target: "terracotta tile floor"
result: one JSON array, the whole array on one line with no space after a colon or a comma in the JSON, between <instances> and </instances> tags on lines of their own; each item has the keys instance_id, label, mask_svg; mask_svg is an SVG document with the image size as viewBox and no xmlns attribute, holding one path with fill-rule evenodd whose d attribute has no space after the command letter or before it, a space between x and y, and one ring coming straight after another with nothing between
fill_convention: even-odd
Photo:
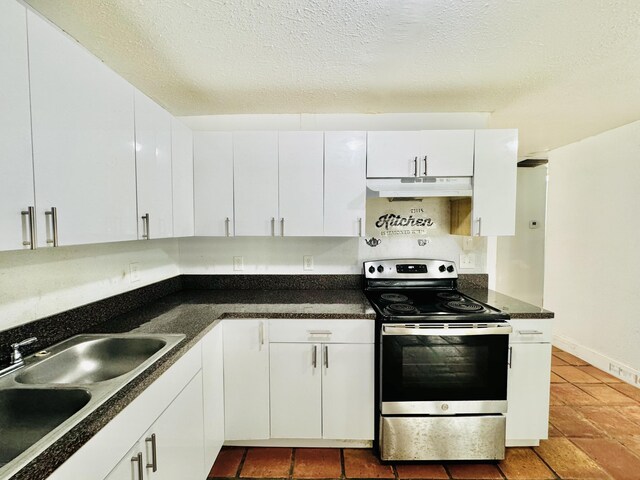
<instances>
[{"instance_id":1,"label":"terracotta tile floor","mask_svg":"<svg viewBox=\"0 0 640 480\"><path fill-rule=\"evenodd\" d=\"M640 389L627 384L572 355L553 347L549 440L542 441L538 448L508 448L505 460L497 463L437 463L388 465L380 463L370 449L256 448L224 447L209 475L209 479L265 479L423 479L504 479L527 480L564 479L601 479L640 480Z\"/></svg>"}]
</instances>

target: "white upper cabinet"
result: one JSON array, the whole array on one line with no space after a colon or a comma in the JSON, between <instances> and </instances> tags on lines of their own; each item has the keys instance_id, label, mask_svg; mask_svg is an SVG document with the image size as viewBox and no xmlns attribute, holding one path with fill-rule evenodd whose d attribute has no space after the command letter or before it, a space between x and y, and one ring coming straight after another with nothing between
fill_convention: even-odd
<instances>
[{"instance_id":1,"label":"white upper cabinet","mask_svg":"<svg viewBox=\"0 0 640 480\"><path fill-rule=\"evenodd\" d=\"M518 133L516 129L494 130L476 130L475 147L475 162L473 184L473 217L472 234L477 235L487 236L510 235L515 234Z\"/></svg>"},{"instance_id":2,"label":"white upper cabinet","mask_svg":"<svg viewBox=\"0 0 640 480\"><path fill-rule=\"evenodd\" d=\"M366 177L366 147L367 143L366 132L325 132L324 163L324 236L363 236L365 231Z\"/></svg>"},{"instance_id":3,"label":"white upper cabinet","mask_svg":"<svg viewBox=\"0 0 640 480\"><path fill-rule=\"evenodd\" d=\"M32 12L27 12L28 21L34 168L38 223L38 246L51 246L56 238L59 245L84 244L136 239L136 183L135 179L133 87L113 72L78 44L59 30Z\"/></svg>"},{"instance_id":4,"label":"white upper cabinet","mask_svg":"<svg viewBox=\"0 0 640 480\"><path fill-rule=\"evenodd\" d=\"M173 209L173 236L178 237L194 236L194 174L193 147L193 134L191 130L176 118L172 118L171 123L172 141L171 145L172 153Z\"/></svg>"},{"instance_id":5,"label":"white upper cabinet","mask_svg":"<svg viewBox=\"0 0 640 480\"><path fill-rule=\"evenodd\" d=\"M138 235L140 239L152 239L172 237L173 233L172 167L171 128L171 115L160 106L140 92L135 90L135 139L138 203Z\"/></svg>"},{"instance_id":6,"label":"white upper cabinet","mask_svg":"<svg viewBox=\"0 0 640 480\"><path fill-rule=\"evenodd\" d=\"M323 236L323 162L324 136L323 132L279 132L279 196L280 236Z\"/></svg>"},{"instance_id":7,"label":"white upper cabinet","mask_svg":"<svg viewBox=\"0 0 640 480\"><path fill-rule=\"evenodd\" d=\"M466 176L473 176L474 140L474 130L425 130L423 131L368 131L367 159L367 177L372 178Z\"/></svg>"},{"instance_id":8,"label":"white upper cabinet","mask_svg":"<svg viewBox=\"0 0 640 480\"><path fill-rule=\"evenodd\" d=\"M3 47L0 51L0 128L0 250L13 250L31 248L30 217L22 214L35 205L34 195L31 138L31 121L30 114L26 11L25 7L15 1L2 1L0 5L0 43Z\"/></svg>"},{"instance_id":9,"label":"white upper cabinet","mask_svg":"<svg viewBox=\"0 0 640 480\"><path fill-rule=\"evenodd\" d=\"M278 194L278 132L266 131L259 132L234 132L233 137L234 197L234 204L235 236L266 236L279 235Z\"/></svg>"},{"instance_id":10,"label":"white upper cabinet","mask_svg":"<svg viewBox=\"0 0 640 480\"><path fill-rule=\"evenodd\" d=\"M233 138L231 132L194 132L194 185L195 207L195 235L200 236L234 236L234 209L233 201L234 193Z\"/></svg>"}]
</instances>

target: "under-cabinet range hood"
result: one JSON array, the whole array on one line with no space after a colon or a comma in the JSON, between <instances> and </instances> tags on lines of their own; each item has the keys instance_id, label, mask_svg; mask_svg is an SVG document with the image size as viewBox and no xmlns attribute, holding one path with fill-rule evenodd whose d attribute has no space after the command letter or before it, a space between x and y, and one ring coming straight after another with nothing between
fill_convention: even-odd
<instances>
[{"instance_id":1,"label":"under-cabinet range hood","mask_svg":"<svg viewBox=\"0 0 640 480\"><path fill-rule=\"evenodd\" d=\"M463 197L472 196L472 177L405 177L401 178L367 178L367 188L375 193L378 197L393 197L397 198L408 197Z\"/></svg>"}]
</instances>

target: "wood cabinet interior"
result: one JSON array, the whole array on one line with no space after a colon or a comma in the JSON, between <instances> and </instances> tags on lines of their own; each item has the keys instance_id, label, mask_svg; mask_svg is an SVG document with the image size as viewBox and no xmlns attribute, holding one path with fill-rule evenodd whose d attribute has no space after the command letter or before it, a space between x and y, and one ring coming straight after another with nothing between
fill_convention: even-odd
<instances>
[{"instance_id":1,"label":"wood cabinet interior","mask_svg":"<svg viewBox=\"0 0 640 480\"><path fill-rule=\"evenodd\" d=\"M471 225L472 201L470 197L463 197L461 198L452 198L450 201L450 234L455 235L472 236Z\"/></svg>"}]
</instances>

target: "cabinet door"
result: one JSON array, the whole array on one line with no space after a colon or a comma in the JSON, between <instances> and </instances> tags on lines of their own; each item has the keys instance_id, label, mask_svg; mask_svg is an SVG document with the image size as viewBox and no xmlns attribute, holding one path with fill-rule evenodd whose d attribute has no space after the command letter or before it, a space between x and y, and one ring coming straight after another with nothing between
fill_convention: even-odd
<instances>
[{"instance_id":1,"label":"cabinet door","mask_svg":"<svg viewBox=\"0 0 640 480\"><path fill-rule=\"evenodd\" d=\"M157 104L140 92L136 90L135 97L136 168L137 174L139 239L148 239L173 237L173 219L171 145L171 117L169 113ZM141 217L149 215L147 222Z\"/></svg>"},{"instance_id":2,"label":"cabinet door","mask_svg":"<svg viewBox=\"0 0 640 480\"><path fill-rule=\"evenodd\" d=\"M323 431L323 439L355 439L370 440L374 438L374 344L324 344L322 353L323 369L322 387Z\"/></svg>"},{"instance_id":3,"label":"cabinet door","mask_svg":"<svg viewBox=\"0 0 640 480\"><path fill-rule=\"evenodd\" d=\"M323 236L323 164L324 136L323 132L296 132L279 132L279 196L280 234L284 236Z\"/></svg>"},{"instance_id":4,"label":"cabinet door","mask_svg":"<svg viewBox=\"0 0 640 480\"><path fill-rule=\"evenodd\" d=\"M322 438L322 410L320 348L320 344L299 343L270 343L271 438Z\"/></svg>"},{"instance_id":5,"label":"cabinet door","mask_svg":"<svg viewBox=\"0 0 640 480\"><path fill-rule=\"evenodd\" d=\"M363 236L365 231L366 175L366 132L325 132L324 194L324 236Z\"/></svg>"},{"instance_id":6,"label":"cabinet door","mask_svg":"<svg viewBox=\"0 0 640 480\"><path fill-rule=\"evenodd\" d=\"M473 221L472 230L473 234L485 236L510 235L515 235L516 188L517 182L517 155L518 143L517 130L476 130L475 149L475 160L473 186Z\"/></svg>"},{"instance_id":7,"label":"cabinet door","mask_svg":"<svg viewBox=\"0 0 640 480\"><path fill-rule=\"evenodd\" d=\"M202 375L200 371L173 401L143 437L146 465L153 465L155 460L156 471L151 467L145 467L149 480L173 480L177 479L192 480L199 480L206 477L207 473L204 468L204 449L202 403L203 396L202 383ZM153 444L155 440L155 458L153 454Z\"/></svg>"},{"instance_id":8,"label":"cabinet door","mask_svg":"<svg viewBox=\"0 0 640 480\"><path fill-rule=\"evenodd\" d=\"M212 329L205 337L202 342L203 401L204 413L205 469L211 468L224 442L224 384L223 349L223 338L222 331L223 327L220 323Z\"/></svg>"},{"instance_id":9,"label":"cabinet door","mask_svg":"<svg viewBox=\"0 0 640 480\"><path fill-rule=\"evenodd\" d=\"M177 119L172 117L171 122L171 157L173 190L172 194L173 202L173 236L178 237L194 236L194 181L193 158L193 134L189 128Z\"/></svg>"},{"instance_id":10,"label":"cabinet door","mask_svg":"<svg viewBox=\"0 0 640 480\"><path fill-rule=\"evenodd\" d=\"M279 235L278 218L278 132L234 132L233 138L235 236L266 236Z\"/></svg>"},{"instance_id":11,"label":"cabinet door","mask_svg":"<svg viewBox=\"0 0 640 480\"><path fill-rule=\"evenodd\" d=\"M21 213L34 205L33 171L31 141L31 125L29 91L26 10L24 6L14 1L5 1L0 4L0 43L3 47L0 51L0 109L0 250L13 250L30 248L31 236L29 232L29 219Z\"/></svg>"},{"instance_id":12,"label":"cabinet door","mask_svg":"<svg viewBox=\"0 0 640 480\"><path fill-rule=\"evenodd\" d=\"M472 176L474 163L474 130L426 130L421 132L423 144L418 166L419 176L441 177L452 176Z\"/></svg>"},{"instance_id":13,"label":"cabinet door","mask_svg":"<svg viewBox=\"0 0 640 480\"><path fill-rule=\"evenodd\" d=\"M507 395L508 407L506 426L507 445L512 440L534 440L533 444L537 444L537 440L547 438L548 432L549 402L551 357L551 343L525 343L511 345L511 366L508 373L508 391Z\"/></svg>"},{"instance_id":14,"label":"cabinet door","mask_svg":"<svg viewBox=\"0 0 640 480\"><path fill-rule=\"evenodd\" d=\"M142 444L138 441L107 476L104 480L141 480L140 475L139 464L142 463L142 471L144 477L145 465L146 460L144 457Z\"/></svg>"},{"instance_id":15,"label":"cabinet door","mask_svg":"<svg viewBox=\"0 0 640 480\"><path fill-rule=\"evenodd\" d=\"M370 131L367 135L367 178L374 178L412 177L419 176L418 161L423 154L423 143L420 131Z\"/></svg>"},{"instance_id":16,"label":"cabinet door","mask_svg":"<svg viewBox=\"0 0 640 480\"><path fill-rule=\"evenodd\" d=\"M195 204L195 230L197 236L233 236L234 217L233 212L234 181L233 162L233 147L232 132L194 132L194 182Z\"/></svg>"},{"instance_id":17,"label":"cabinet door","mask_svg":"<svg viewBox=\"0 0 640 480\"><path fill-rule=\"evenodd\" d=\"M223 331L224 345L224 387L225 409L225 440L269 439L269 365L268 322L263 320L233 320L225 322Z\"/></svg>"},{"instance_id":18,"label":"cabinet door","mask_svg":"<svg viewBox=\"0 0 640 480\"><path fill-rule=\"evenodd\" d=\"M113 72L73 40L34 13L28 11L29 54L33 136L33 152L38 219L38 246L52 246L52 215L44 214L56 206L59 245L83 244L137 239L135 209L136 204L134 134L133 87Z\"/></svg>"}]
</instances>

